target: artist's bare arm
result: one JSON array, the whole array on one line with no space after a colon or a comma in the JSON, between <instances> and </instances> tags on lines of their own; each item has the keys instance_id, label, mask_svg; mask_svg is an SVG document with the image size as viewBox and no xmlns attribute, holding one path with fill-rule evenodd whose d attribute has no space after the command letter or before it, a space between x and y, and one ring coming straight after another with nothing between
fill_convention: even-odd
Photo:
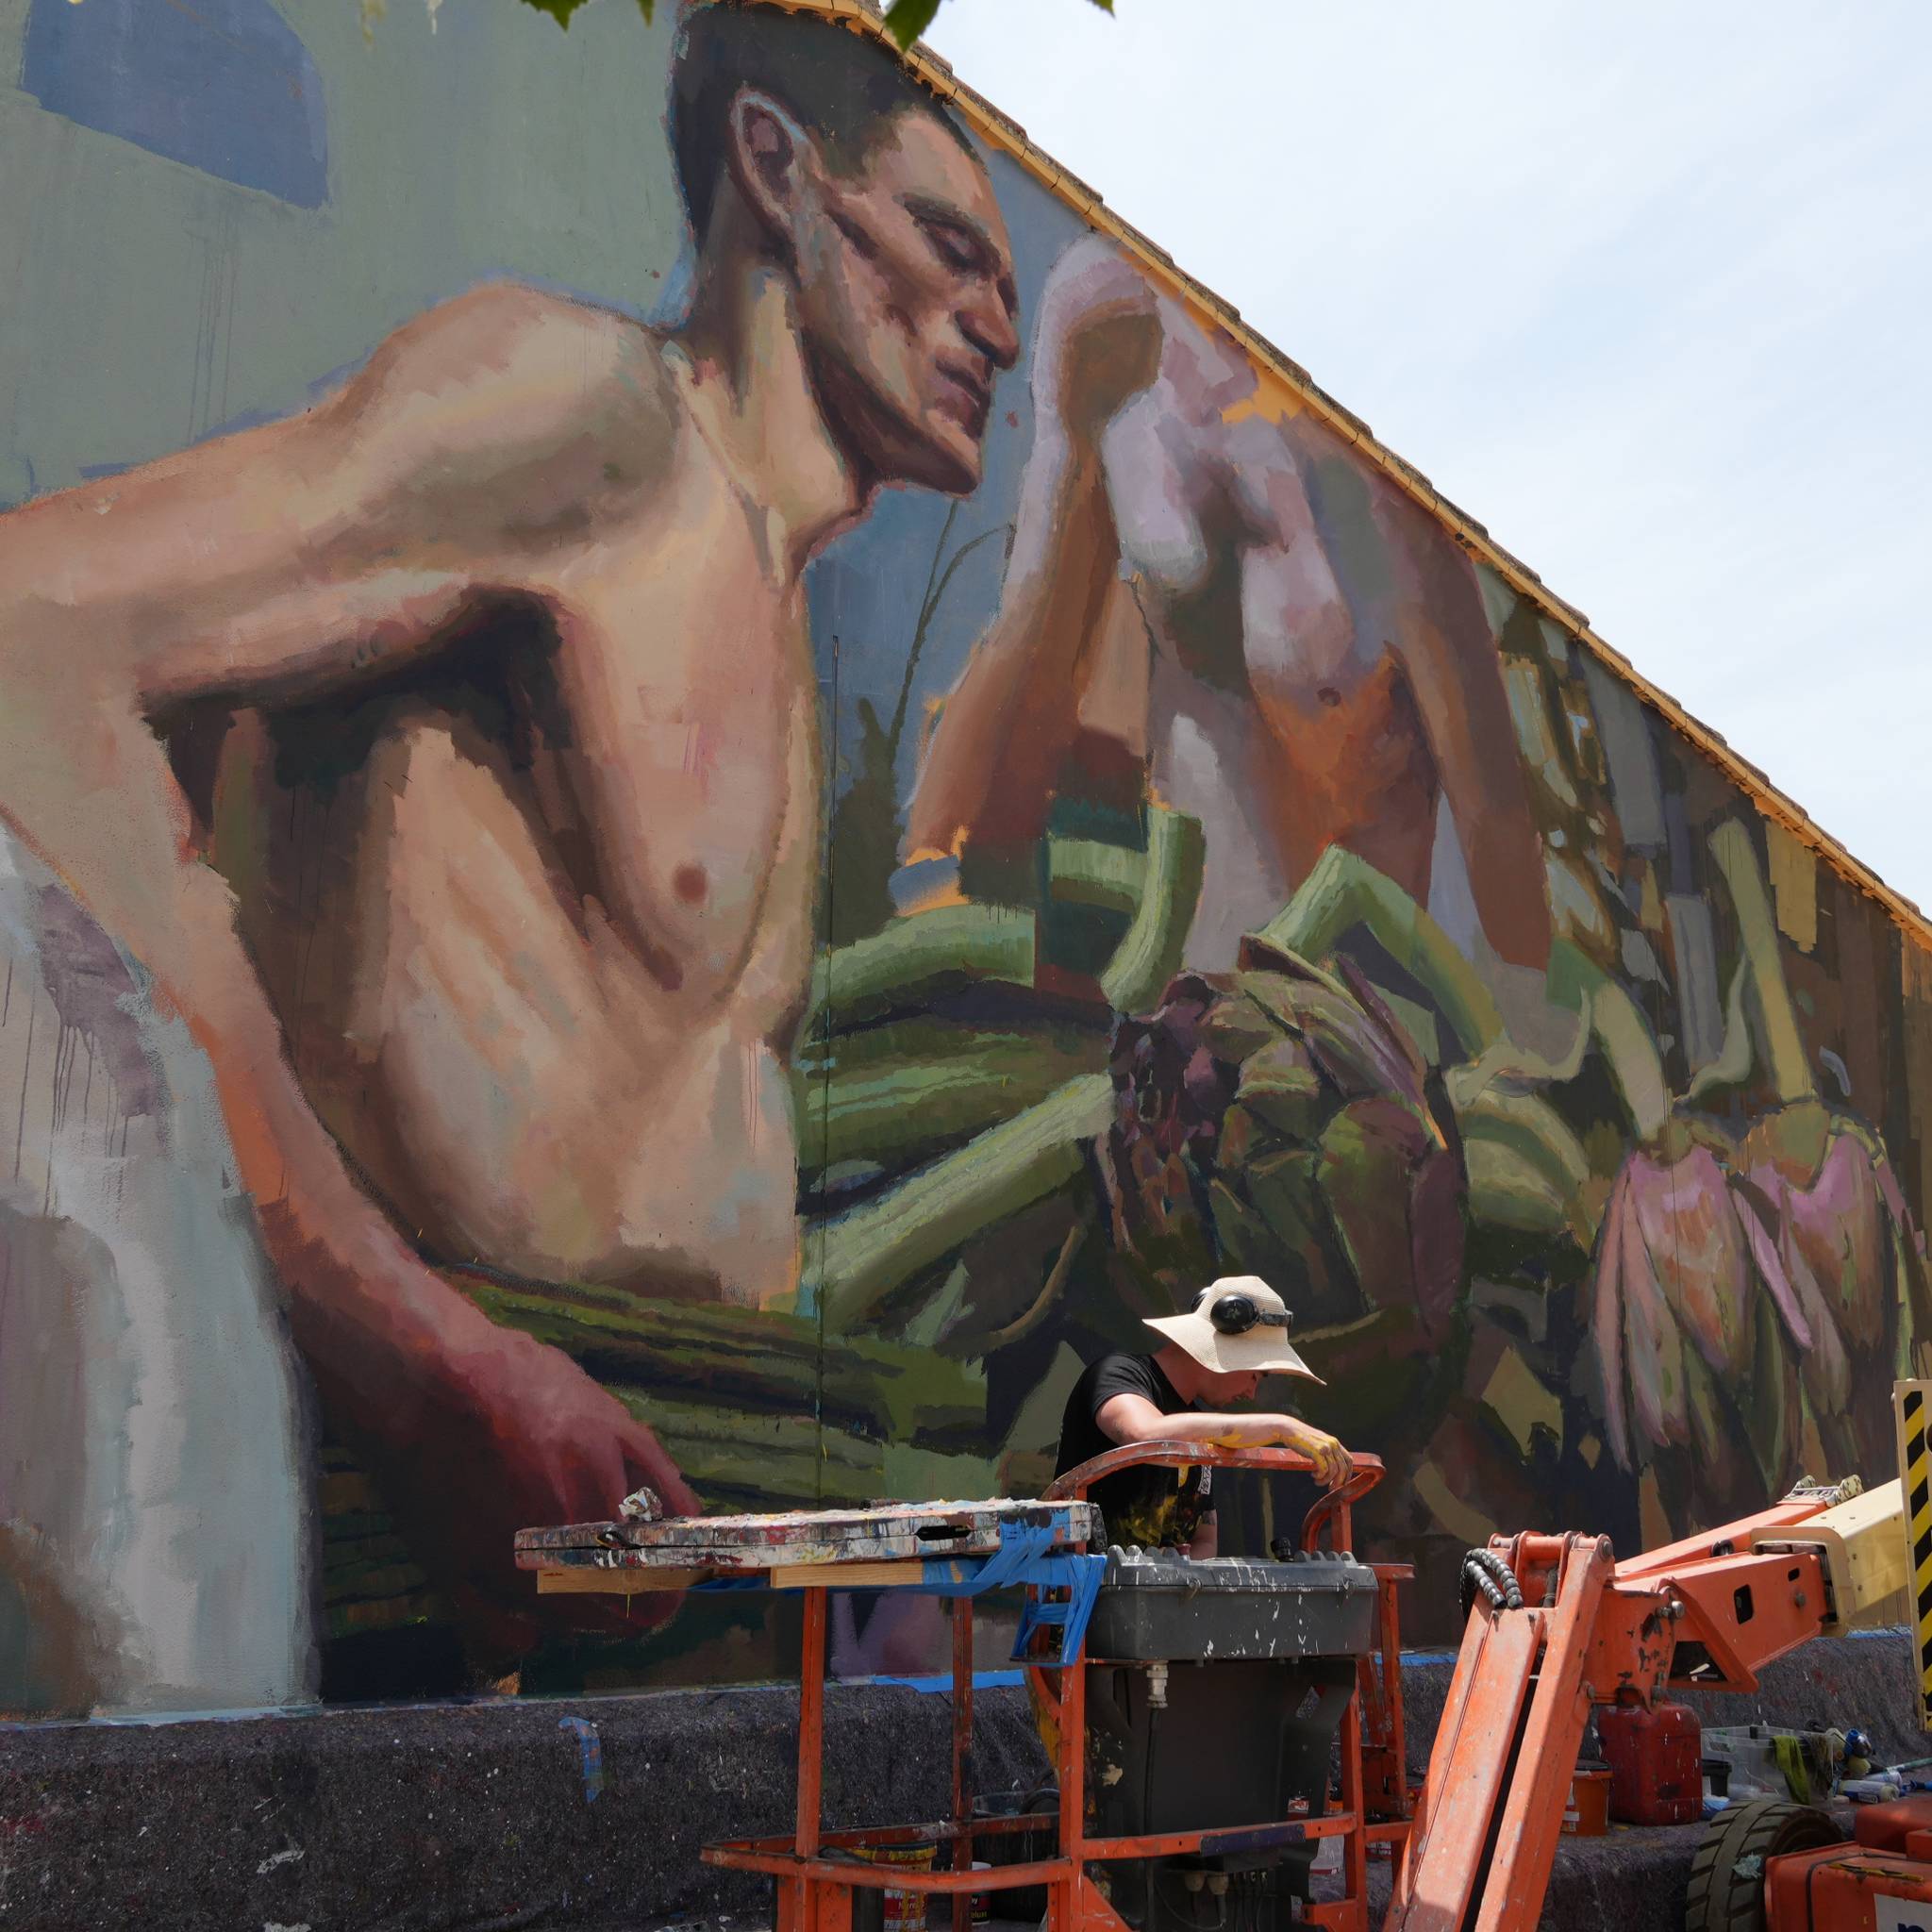
<instances>
[{"instance_id":1,"label":"artist's bare arm","mask_svg":"<svg viewBox=\"0 0 1932 1932\"><path fill-rule=\"evenodd\" d=\"M1089 657L1121 615L1113 607L1131 594L1119 578L1120 550L1100 461L1100 434L1122 405L1152 380L1158 367L1160 327L1152 291L1138 271L1110 250L1085 249L1063 259L1042 297L1033 376L1037 437L1024 476L1001 608L947 703L908 810L906 855L913 858L952 854L969 840L994 844L1024 843L1041 830L1053 785L1074 735Z\"/></svg>"},{"instance_id":2,"label":"artist's bare arm","mask_svg":"<svg viewBox=\"0 0 1932 1932\"><path fill-rule=\"evenodd\" d=\"M1541 971L1548 963L1550 934L1541 841L1530 811L1496 647L1469 561L1443 532L1409 504L1382 511L1396 523L1397 548L1408 581L1393 646L1405 669L1450 808L1483 929L1500 958L1511 964Z\"/></svg>"},{"instance_id":3,"label":"artist's bare arm","mask_svg":"<svg viewBox=\"0 0 1932 1932\"><path fill-rule=\"evenodd\" d=\"M297 1337L331 1396L372 1436L408 1440L429 1408L482 1405L475 1424L518 1438L537 1478L528 1499L591 1498L642 1472L687 1494L651 1439L560 1356L498 1329L413 1257L354 1182L293 1078L269 1001L238 940L227 888L191 850L189 813L152 721L173 705L211 696L244 703L345 684L433 645L470 609L519 591L526 531L582 513L593 475L595 413L629 394L617 323L525 291L493 289L446 306L401 330L342 391L307 412L31 505L0 519L0 813L150 973L211 1058L238 1163L290 1296Z\"/></svg>"},{"instance_id":4,"label":"artist's bare arm","mask_svg":"<svg viewBox=\"0 0 1932 1932\"><path fill-rule=\"evenodd\" d=\"M1346 1479L1353 1470L1348 1453L1337 1439L1317 1427L1284 1414L1189 1412L1168 1415L1142 1395L1120 1394L1111 1398L1097 1410L1095 1421L1108 1439L1121 1443L1170 1441L1208 1443L1230 1447L1283 1445L1309 1456L1317 1476L1330 1488Z\"/></svg>"}]
</instances>

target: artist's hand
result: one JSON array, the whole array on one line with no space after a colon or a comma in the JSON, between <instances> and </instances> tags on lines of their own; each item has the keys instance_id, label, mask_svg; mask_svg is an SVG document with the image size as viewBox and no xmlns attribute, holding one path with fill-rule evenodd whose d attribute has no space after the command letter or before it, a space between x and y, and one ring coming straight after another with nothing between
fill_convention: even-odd
<instances>
[{"instance_id":1,"label":"artist's hand","mask_svg":"<svg viewBox=\"0 0 1932 1932\"><path fill-rule=\"evenodd\" d=\"M1352 1457L1339 1440L1320 1429L1291 1417L1282 1416L1277 1439L1282 1444L1308 1456L1313 1460L1315 1476L1327 1488L1335 1489L1347 1480L1353 1473Z\"/></svg>"}]
</instances>

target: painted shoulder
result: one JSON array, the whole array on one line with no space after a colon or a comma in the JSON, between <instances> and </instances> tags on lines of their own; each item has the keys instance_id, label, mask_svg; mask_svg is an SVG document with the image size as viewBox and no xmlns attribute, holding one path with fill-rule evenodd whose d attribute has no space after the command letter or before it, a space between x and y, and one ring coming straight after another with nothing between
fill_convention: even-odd
<instances>
[{"instance_id":1,"label":"painted shoulder","mask_svg":"<svg viewBox=\"0 0 1932 1932\"><path fill-rule=\"evenodd\" d=\"M487 455L498 461L590 451L611 440L630 450L666 441L675 432L675 394L658 341L641 323L610 309L520 283L491 282L425 311L389 335L343 393L342 404L358 427L446 459Z\"/></svg>"}]
</instances>

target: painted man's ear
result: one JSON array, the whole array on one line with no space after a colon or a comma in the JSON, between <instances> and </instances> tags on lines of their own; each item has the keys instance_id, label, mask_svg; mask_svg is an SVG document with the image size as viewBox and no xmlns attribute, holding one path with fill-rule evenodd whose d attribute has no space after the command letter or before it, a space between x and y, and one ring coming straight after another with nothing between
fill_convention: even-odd
<instances>
[{"instance_id":1,"label":"painted man's ear","mask_svg":"<svg viewBox=\"0 0 1932 1932\"><path fill-rule=\"evenodd\" d=\"M805 172L811 150L809 138L791 113L771 95L747 87L734 96L729 114L729 163L733 177L751 209L773 240L789 248L805 186Z\"/></svg>"}]
</instances>

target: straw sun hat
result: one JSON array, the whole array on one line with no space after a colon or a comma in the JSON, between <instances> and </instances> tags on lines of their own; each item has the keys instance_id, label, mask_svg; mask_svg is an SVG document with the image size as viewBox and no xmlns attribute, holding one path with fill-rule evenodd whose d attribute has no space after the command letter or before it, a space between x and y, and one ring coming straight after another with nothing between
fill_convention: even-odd
<instances>
[{"instance_id":1,"label":"straw sun hat","mask_svg":"<svg viewBox=\"0 0 1932 1932\"><path fill-rule=\"evenodd\" d=\"M1196 1362L1214 1373L1284 1373L1321 1382L1286 1339L1292 1317L1278 1293L1256 1275L1221 1277L1200 1291L1193 1311L1167 1318L1146 1318L1146 1324L1184 1349Z\"/></svg>"}]
</instances>

